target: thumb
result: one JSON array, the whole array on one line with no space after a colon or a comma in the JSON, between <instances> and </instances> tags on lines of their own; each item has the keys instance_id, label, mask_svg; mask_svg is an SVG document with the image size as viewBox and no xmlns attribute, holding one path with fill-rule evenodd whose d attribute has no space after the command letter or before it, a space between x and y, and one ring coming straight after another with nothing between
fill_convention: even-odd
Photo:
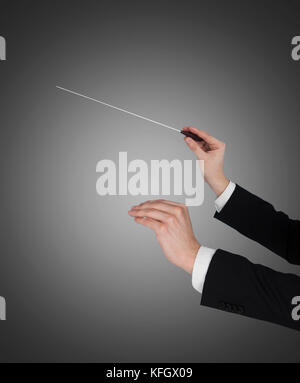
<instances>
[{"instance_id":1,"label":"thumb","mask_svg":"<svg viewBox=\"0 0 300 383\"><path fill-rule=\"evenodd\" d=\"M206 152L203 150L201 148L194 140L188 137L186 139L185 137L185 142L186 142L188 146L193 152L199 160L204 160L206 156Z\"/></svg>"}]
</instances>

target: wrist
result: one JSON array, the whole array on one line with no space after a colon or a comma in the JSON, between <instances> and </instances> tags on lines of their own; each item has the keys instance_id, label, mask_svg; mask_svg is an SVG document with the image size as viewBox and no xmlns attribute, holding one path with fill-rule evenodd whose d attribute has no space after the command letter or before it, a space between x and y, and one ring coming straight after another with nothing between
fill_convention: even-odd
<instances>
[{"instance_id":1,"label":"wrist","mask_svg":"<svg viewBox=\"0 0 300 383\"><path fill-rule=\"evenodd\" d=\"M228 186L230 182L230 180L224 175L214 179L212 182L208 182L208 183L211 188L215 193L218 198L224 191L225 191Z\"/></svg>"},{"instance_id":2,"label":"wrist","mask_svg":"<svg viewBox=\"0 0 300 383\"><path fill-rule=\"evenodd\" d=\"M184 264L182 268L188 273L192 275L195 261L198 253L201 247L201 245L197 242L193 248L187 256L185 260Z\"/></svg>"}]
</instances>

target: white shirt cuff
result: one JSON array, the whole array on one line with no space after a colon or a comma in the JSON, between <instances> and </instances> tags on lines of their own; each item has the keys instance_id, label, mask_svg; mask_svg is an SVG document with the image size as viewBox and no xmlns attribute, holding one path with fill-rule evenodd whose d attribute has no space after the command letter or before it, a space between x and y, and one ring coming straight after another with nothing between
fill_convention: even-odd
<instances>
[{"instance_id":1,"label":"white shirt cuff","mask_svg":"<svg viewBox=\"0 0 300 383\"><path fill-rule=\"evenodd\" d=\"M198 252L197 256L195 260L192 276L192 284L195 290L196 290L201 294L202 294L206 276L209 268L210 263L216 251L216 250L201 246Z\"/></svg>"},{"instance_id":2,"label":"white shirt cuff","mask_svg":"<svg viewBox=\"0 0 300 383\"><path fill-rule=\"evenodd\" d=\"M215 202L215 206L218 213L220 213L227 203L231 197L236 188L236 184L230 181L229 185L227 187L223 193L219 196Z\"/></svg>"}]
</instances>

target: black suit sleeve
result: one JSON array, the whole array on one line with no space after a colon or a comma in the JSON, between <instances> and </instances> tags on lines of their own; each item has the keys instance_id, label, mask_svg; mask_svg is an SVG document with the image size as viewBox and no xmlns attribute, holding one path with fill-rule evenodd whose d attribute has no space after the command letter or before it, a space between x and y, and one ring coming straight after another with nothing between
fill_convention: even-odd
<instances>
[{"instance_id":1,"label":"black suit sleeve","mask_svg":"<svg viewBox=\"0 0 300 383\"><path fill-rule=\"evenodd\" d=\"M300 278L294 275L280 273L263 266L253 264L245 258L226 252L222 250L218 250L212 260L206 277L202 295L201 305L274 323L295 329L300 331L300 321L297 321L292 318L292 311L298 307L292 305L293 298L300 295Z\"/></svg>"},{"instance_id":2,"label":"black suit sleeve","mask_svg":"<svg viewBox=\"0 0 300 383\"><path fill-rule=\"evenodd\" d=\"M300 264L300 222L295 220L290 219L287 215L281 212L277 212L272 205L259 198L237 185L235 190L232 196L220 213L215 213L215 218L230 226L249 238L259 243L273 252L282 257L292 264Z\"/></svg>"}]
</instances>

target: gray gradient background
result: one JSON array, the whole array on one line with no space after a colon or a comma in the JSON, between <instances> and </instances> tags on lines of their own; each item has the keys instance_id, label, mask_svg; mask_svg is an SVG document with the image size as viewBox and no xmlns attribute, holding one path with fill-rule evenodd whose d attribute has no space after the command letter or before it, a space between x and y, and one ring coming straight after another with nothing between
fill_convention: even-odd
<instances>
[{"instance_id":1,"label":"gray gradient background","mask_svg":"<svg viewBox=\"0 0 300 383\"><path fill-rule=\"evenodd\" d=\"M273 203L279 209L299 218L299 134L300 63L291 61L291 38L300 34L298 1L57 1L28 1L0 1L0 34L7 38L7 62L0 62L1 190L1 227L0 294L7 299L7 322L0 322L0 361L58 362L201 362L300 361L300 333L277 326L201 307L199 294L193 290L189 275L166 262L152 232L134 224L127 214L128 209L143 198L123 197L98 197L95 190L97 160L116 159L119 151L127 151L130 159L193 159L179 135L57 91L55 85L69 87L180 128L186 124L205 129L227 143L226 171L230 178ZM197 238L205 245L232 251L281 271L299 273L299 268L290 266L266 250L212 219L214 195L207 189L203 207L190 209Z\"/></svg>"}]
</instances>

